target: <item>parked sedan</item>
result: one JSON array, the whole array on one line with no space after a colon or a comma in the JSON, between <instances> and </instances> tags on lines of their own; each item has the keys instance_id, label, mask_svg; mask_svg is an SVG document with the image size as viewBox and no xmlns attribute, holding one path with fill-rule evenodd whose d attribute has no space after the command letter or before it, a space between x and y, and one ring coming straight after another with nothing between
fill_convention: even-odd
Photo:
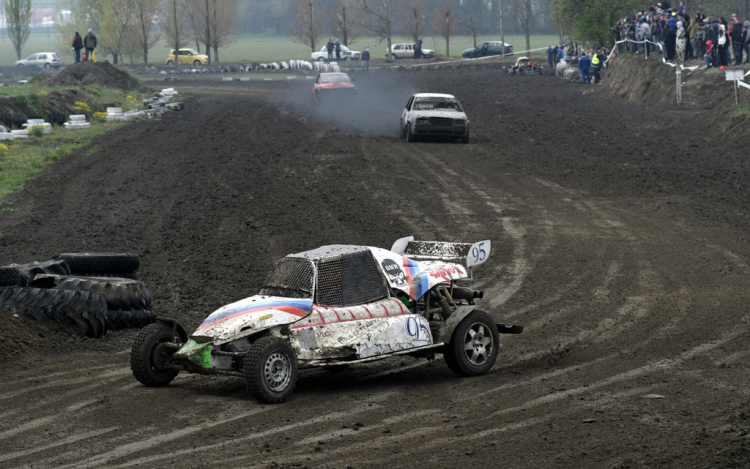
<instances>
[{"instance_id":1,"label":"parked sedan","mask_svg":"<svg viewBox=\"0 0 750 469\"><path fill-rule=\"evenodd\" d=\"M386 57L393 59L397 59L414 58L414 53L413 44L407 43L399 43L397 44L392 44L390 52L386 48ZM435 58L435 51L433 50L423 48L422 51L424 58Z\"/></svg>"},{"instance_id":2,"label":"parked sedan","mask_svg":"<svg viewBox=\"0 0 750 469\"><path fill-rule=\"evenodd\" d=\"M448 94L426 93L419 93L412 96L406 105L401 118L401 136L411 143L421 136L440 136L459 137L462 143L469 143L469 121L457 99L453 96Z\"/></svg>"},{"instance_id":3,"label":"parked sedan","mask_svg":"<svg viewBox=\"0 0 750 469\"><path fill-rule=\"evenodd\" d=\"M487 41L474 48L468 49L462 52L463 57L471 58L489 56L502 55L502 44L505 44L505 55L513 55L514 53L512 45L498 41Z\"/></svg>"},{"instance_id":4,"label":"parked sedan","mask_svg":"<svg viewBox=\"0 0 750 469\"><path fill-rule=\"evenodd\" d=\"M349 49L344 45L340 45L340 53L341 59L346 60L360 60L361 56L361 51L353 51ZM328 54L326 46L324 45L319 52L313 52L311 55L313 61L323 61L328 59ZM336 54L334 49L332 56L335 60Z\"/></svg>"},{"instance_id":5,"label":"parked sedan","mask_svg":"<svg viewBox=\"0 0 750 469\"><path fill-rule=\"evenodd\" d=\"M54 68L56 69L63 65L63 60L57 53L51 52L44 52L40 53L34 54L25 59L19 60L15 62L15 66L19 67L28 66L36 66L47 69Z\"/></svg>"}]
</instances>

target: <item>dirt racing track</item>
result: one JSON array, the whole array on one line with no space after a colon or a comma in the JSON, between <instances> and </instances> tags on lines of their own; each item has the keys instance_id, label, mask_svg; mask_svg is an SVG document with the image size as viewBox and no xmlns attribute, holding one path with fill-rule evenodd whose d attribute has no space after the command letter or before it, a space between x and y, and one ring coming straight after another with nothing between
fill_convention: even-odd
<instances>
[{"instance_id":1,"label":"dirt racing track","mask_svg":"<svg viewBox=\"0 0 750 469\"><path fill-rule=\"evenodd\" d=\"M283 405L260 405L234 379L181 374L166 388L146 388L133 379L128 361L135 330L115 331L97 340L79 338L71 331L5 317L2 332L18 339L6 356L0 383L0 467L394 467L650 467L741 468L750 465L750 398L748 281L750 277L748 164L736 151L749 143L746 134L708 138L706 111L628 104L598 88L563 82L552 75L511 76L491 68L357 74L358 103L315 108L310 103L310 82L191 82L174 87L190 98L187 112L165 115L161 121L132 124L98 140L91 148L59 161L13 196L11 209L0 213L0 263L25 262L63 252L134 252L142 256L139 277L148 285L157 314L178 318L191 332L207 314L226 303L254 294L278 257L334 242L388 247L399 237L466 242L492 239L491 259L475 272L475 286L486 293L481 303L494 318L527 327L521 336L502 336L498 364L483 378L457 378L438 354L434 361L404 357L354 366L339 372L303 370L292 400ZM398 119L409 94L420 91L454 93L471 119L472 143L429 141L408 143L398 138Z\"/></svg>"}]
</instances>

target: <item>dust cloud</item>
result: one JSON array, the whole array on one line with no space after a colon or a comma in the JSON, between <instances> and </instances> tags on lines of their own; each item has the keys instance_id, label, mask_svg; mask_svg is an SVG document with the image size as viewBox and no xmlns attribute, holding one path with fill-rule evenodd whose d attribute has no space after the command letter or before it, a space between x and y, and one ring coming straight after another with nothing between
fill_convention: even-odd
<instances>
[{"instance_id":1,"label":"dust cloud","mask_svg":"<svg viewBox=\"0 0 750 469\"><path fill-rule=\"evenodd\" d=\"M332 96L320 103L313 103L312 92L313 80L297 80L291 87L285 101L291 111L302 115L312 124L319 123L335 127L341 132L367 135L396 137L399 135L401 114L410 96L419 91L416 86L404 82L400 75L396 80L395 72L380 70L372 70L367 72L355 71L348 72L356 87L356 94L343 93L338 96Z\"/></svg>"}]
</instances>

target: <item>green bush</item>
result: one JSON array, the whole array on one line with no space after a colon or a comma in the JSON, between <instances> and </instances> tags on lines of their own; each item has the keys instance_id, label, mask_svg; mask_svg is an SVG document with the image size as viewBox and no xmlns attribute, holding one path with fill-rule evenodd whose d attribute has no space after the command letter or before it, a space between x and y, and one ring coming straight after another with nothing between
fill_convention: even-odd
<instances>
[{"instance_id":1,"label":"green bush","mask_svg":"<svg viewBox=\"0 0 750 469\"><path fill-rule=\"evenodd\" d=\"M29 132L29 135L33 137L42 137L44 134L44 126L38 125L33 125L28 128Z\"/></svg>"},{"instance_id":2,"label":"green bush","mask_svg":"<svg viewBox=\"0 0 750 469\"><path fill-rule=\"evenodd\" d=\"M44 101L42 95L34 92L31 93L25 94L17 96L16 99L26 106L34 111L38 115L47 120L47 112Z\"/></svg>"}]
</instances>

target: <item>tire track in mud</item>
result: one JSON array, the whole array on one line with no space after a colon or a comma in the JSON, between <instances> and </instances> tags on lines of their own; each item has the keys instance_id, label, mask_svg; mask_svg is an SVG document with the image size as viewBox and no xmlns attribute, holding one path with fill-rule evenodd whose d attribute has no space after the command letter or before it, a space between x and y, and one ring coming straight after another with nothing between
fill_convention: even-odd
<instances>
[{"instance_id":1,"label":"tire track in mud","mask_svg":"<svg viewBox=\"0 0 750 469\"><path fill-rule=\"evenodd\" d=\"M172 443L188 434L193 434L207 428L211 428L248 417L261 412L276 411L284 411L280 406L268 406L252 410L233 417L224 419L218 422L212 420L204 426L191 427L164 435L157 436L144 440L119 447L107 453L94 456L81 462L89 466L105 465L109 468L114 469L143 465L154 467L161 461L181 456L214 451L221 448L247 442L256 439L287 432L312 425L323 423L333 419L352 416L358 413L366 412L381 405L377 403L389 398L394 392L387 391L369 398L369 403L360 405L342 412L333 412L290 424L281 426L262 432L256 432L242 437L226 440L215 444L196 446L186 449L172 449L169 454L161 454L137 458L124 463L117 464L112 461L127 455L169 442ZM73 464L68 466L60 466L64 468L77 466Z\"/></svg>"},{"instance_id":2,"label":"tire track in mud","mask_svg":"<svg viewBox=\"0 0 750 469\"><path fill-rule=\"evenodd\" d=\"M701 344L674 357L660 360L607 377L601 380L578 387L548 394L484 415L472 415L472 426L485 429L462 436L439 436L446 433L445 426L413 421L404 432L394 435L368 438L366 443L345 441L336 448L323 454L301 453L265 459L249 467L265 467L267 463L286 464L302 461L314 461L325 459L327 467L335 467L339 464L346 464L358 459L349 456L359 454L368 447L376 447L382 456L370 462L380 464L400 459L389 448L400 447L412 440L420 440L419 445L421 449L458 447L465 448L467 444L498 434L540 425L555 419L576 414L583 410L611 405L624 398L642 396L659 388L659 384L633 387L620 391L617 387L621 384L649 374L667 371L678 374L674 368L698 356L706 355L747 333L749 316L743 319L744 324L725 334L718 340ZM497 427L481 425L484 420L492 421L502 417L527 414L537 408L545 408L543 416L526 418ZM360 428L357 436L382 429L387 423ZM439 414L438 409L424 411L422 415L409 414L409 418L432 417ZM256 456L245 455L239 457L224 459L220 463L237 463ZM572 407L566 406L562 409L545 409L561 401L577 403ZM569 398L597 394L593 400L576 401ZM558 370L534 381L542 380L572 370ZM482 394L464 395L466 401L473 401ZM702 383L714 387L716 382L706 378ZM512 384L512 387L533 384L529 382ZM611 357L603 357L596 362L607 362ZM355 436L353 431L342 436ZM681 372L687 376L692 372ZM576 371L583 365L576 365ZM596 392L605 392L602 396ZM314 442L316 436L309 439ZM331 460L335 456L340 458Z\"/></svg>"}]
</instances>

